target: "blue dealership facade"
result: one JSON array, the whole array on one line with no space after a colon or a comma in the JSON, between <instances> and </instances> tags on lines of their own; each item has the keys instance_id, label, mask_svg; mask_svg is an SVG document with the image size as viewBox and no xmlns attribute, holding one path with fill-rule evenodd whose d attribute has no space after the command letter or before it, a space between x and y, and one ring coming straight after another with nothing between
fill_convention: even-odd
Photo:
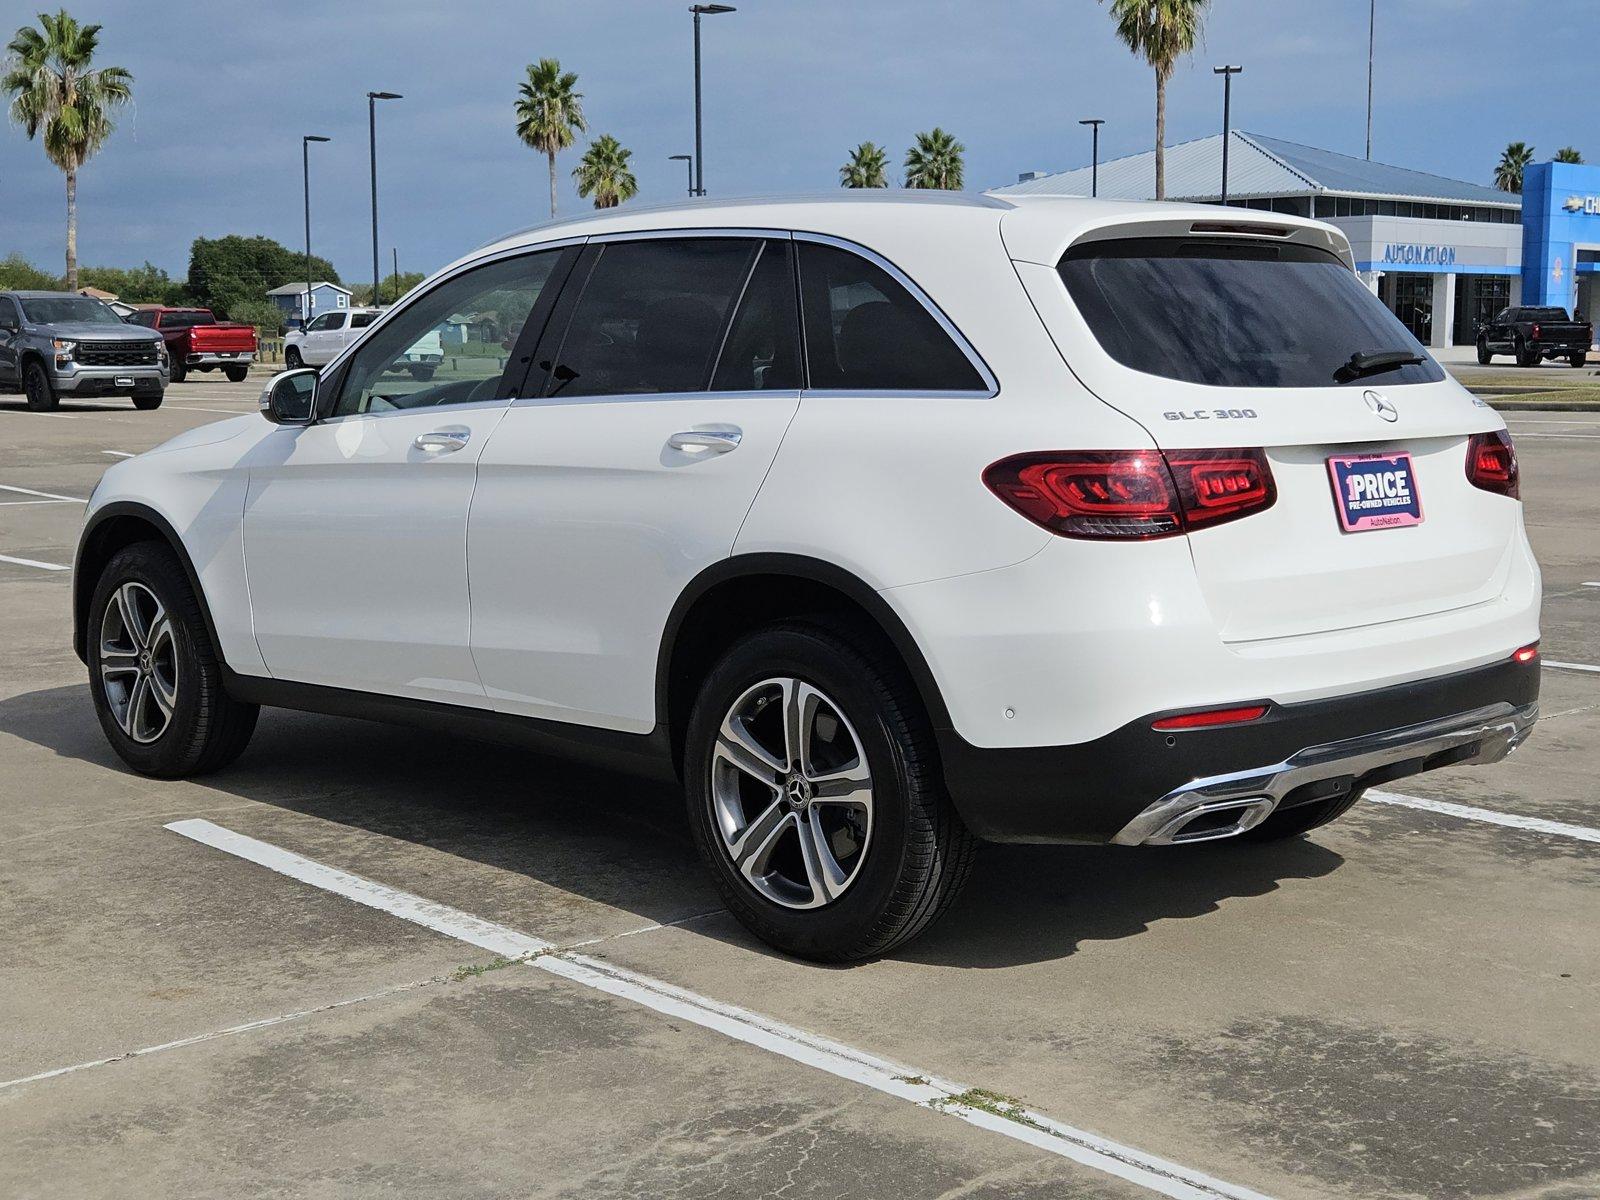
<instances>
[{"instance_id":1,"label":"blue dealership facade","mask_svg":"<svg viewBox=\"0 0 1600 1200\"><path fill-rule=\"evenodd\" d=\"M1438 347L1472 343L1479 325L1510 304L1558 305L1592 318L1600 304L1600 166L1540 163L1527 168L1522 196L1478 184L1366 160L1261 135L1235 131L1229 146L1229 205L1312 217L1339 226L1349 239L1361 277L1424 343ZM1221 191L1222 135L1167 148L1167 191L1170 199L1218 203ZM1153 194L1154 154L1149 152L1099 164L1099 196L1147 200ZM1087 167L1055 174L1030 173L995 194L1089 195L1092 173Z\"/></svg>"}]
</instances>

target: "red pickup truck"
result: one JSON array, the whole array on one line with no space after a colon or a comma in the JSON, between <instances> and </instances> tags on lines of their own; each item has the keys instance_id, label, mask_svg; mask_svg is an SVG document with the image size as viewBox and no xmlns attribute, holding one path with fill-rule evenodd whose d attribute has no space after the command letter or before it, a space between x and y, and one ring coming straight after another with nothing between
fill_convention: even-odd
<instances>
[{"instance_id":1,"label":"red pickup truck","mask_svg":"<svg viewBox=\"0 0 1600 1200\"><path fill-rule=\"evenodd\" d=\"M231 382L243 382L257 351L255 327L247 324L218 322L209 309L152 306L138 309L126 319L129 323L157 330L165 339L170 361L170 383L181 383L189 370L209 371L220 368Z\"/></svg>"}]
</instances>

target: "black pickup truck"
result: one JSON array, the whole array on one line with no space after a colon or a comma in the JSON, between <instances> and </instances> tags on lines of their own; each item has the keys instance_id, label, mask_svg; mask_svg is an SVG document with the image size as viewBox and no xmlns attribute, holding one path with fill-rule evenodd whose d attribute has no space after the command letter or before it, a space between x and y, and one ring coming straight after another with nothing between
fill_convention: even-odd
<instances>
[{"instance_id":1,"label":"black pickup truck","mask_svg":"<svg viewBox=\"0 0 1600 1200\"><path fill-rule=\"evenodd\" d=\"M1575 367L1583 367L1594 335L1590 323L1573 321L1565 309L1557 307L1510 307L1502 310L1480 328L1477 337L1477 359L1480 364L1489 364L1494 354L1512 354L1520 366L1531 367L1546 359L1565 359Z\"/></svg>"}]
</instances>

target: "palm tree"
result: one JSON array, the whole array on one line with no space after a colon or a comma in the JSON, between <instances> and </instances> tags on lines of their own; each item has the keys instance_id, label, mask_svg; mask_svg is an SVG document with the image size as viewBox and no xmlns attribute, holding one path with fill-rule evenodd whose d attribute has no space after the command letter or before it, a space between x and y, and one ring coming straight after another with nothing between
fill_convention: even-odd
<instances>
[{"instance_id":1,"label":"palm tree","mask_svg":"<svg viewBox=\"0 0 1600 1200\"><path fill-rule=\"evenodd\" d=\"M1110 12L1117 24L1117 33L1132 52L1143 56L1156 73L1155 199L1165 199L1166 87L1178 59L1192 51L1200 35L1207 0L1111 0Z\"/></svg>"},{"instance_id":2,"label":"palm tree","mask_svg":"<svg viewBox=\"0 0 1600 1200\"><path fill-rule=\"evenodd\" d=\"M915 134L915 145L907 152L905 160L905 187L923 189L959 190L963 187L963 155L966 148L947 132L936 126L932 131Z\"/></svg>"},{"instance_id":3,"label":"palm tree","mask_svg":"<svg viewBox=\"0 0 1600 1200\"><path fill-rule=\"evenodd\" d=\"M887 151L870 141L866 141L856 147L847 163L839 168L841 186L848 188L884 188L888 187L887 170Z\"/></svg>"},{"instance_id":4,"label":"palm tree","mask_svg":"<svg viewBox=\"0 0 1600 1200\"><path fill-rule=\"evenodd\" d=\"M1555 162L1575 164L1581 164L1585 161L1580 151L1576 147L1566 146L1557 151L1554 158Z\"/></svg>"},{"instance_id":5,"label":"palm tree","mask_svg":"<svg viewBox=\"0 0 1600 1200\"><path fill-rule=\"evenodd\" d=\"M519 97L514 106L517 135L530 147L548 155L549 167L551 216L555 217L557 205L557 178L555 162L557 153L573 144L578 133L588 131L581 104L582 95L574 90L577 80L576 73L562 73L558 59L545 58L527 68L527 77L519 86Z\"/></svg>"},{"instance_id":6,"label":"palm tree","mask_svg":"<svg viewBox=\"0 0 1600 1200\"><path fill-rule=\"evenodd\" d=\"M582 198L594 197L594 207L598 209L614 207L636 195L638 190L637 181L628 164L632 152L622 146L614 136L607 134L599 137L590 145L572 174Z\"/></svg>"},{"instance_id":7,"label":"palm tree","mask_svg":"<svg viewBox=\"0 0 1600 1200\"><path fill-rule=\"evenodd\" d=\"M1508 144L1495 170L1495 186L1501 190L1512 193L1522 193L1524 169L1534 161L1534 148L1520 141Z\"/></svg>"},{"instance_id":8,"label":"palm tree","mask_svg":"<svg viewBox=\"0 0 1600 1200\"><path fill-rule=\"evenodd\" d=\"M110 110L131 100L132 75L121 67L90 68L101 28L99 24L81 25L62 8L55 15L39 14L40 28L21 26L10 43L0 90L11 96L10 117L32 140L42 132L44 150L49 160L65 173L67 206L66 288L75 291L78 287L77 244L77 178L80 168L99 150L114 129Z\"/></svg>"}]
</instances>

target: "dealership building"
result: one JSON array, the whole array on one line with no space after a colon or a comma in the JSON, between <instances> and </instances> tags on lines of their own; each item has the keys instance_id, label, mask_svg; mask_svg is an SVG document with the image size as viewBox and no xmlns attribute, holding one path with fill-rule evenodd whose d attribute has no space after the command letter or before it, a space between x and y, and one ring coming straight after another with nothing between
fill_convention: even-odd
<instances>
[{"instance_id":1,"label":"dealership building","mask_svg":"<svg viewBox=\"0 0 1600 1200\"><path fill-rule=\"evenodd\" d=\"M1423 343L1436 347L1473 343L1478 325L1507 305L1557 305L1593 318L1600 305L1600 167L1557 163L1535 164L1526 170L1523 195L1250 133L1234 132L1228 145L1228 205L1327 220L1348 236L1360 275ZM1223 136L1216 135L1168 147L1165 155L1168 199L1217 203L1221 197ZM1098 195L1104 198L1150 199L1154 190L1154 153L1148 152L1099 164ZM1015 184L994 189L995 195L1089 195L1094 182L1091 167L1053 174L1027 173Z\"/></svg>"}]
</instances>

